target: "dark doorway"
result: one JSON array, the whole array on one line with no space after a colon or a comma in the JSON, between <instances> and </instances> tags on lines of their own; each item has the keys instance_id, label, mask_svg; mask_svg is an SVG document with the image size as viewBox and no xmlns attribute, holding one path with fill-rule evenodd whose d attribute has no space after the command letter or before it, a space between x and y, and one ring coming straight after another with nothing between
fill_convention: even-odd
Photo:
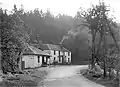
<instances>
[{"instance_id":1,"label":"dark doorway","mask_svg":"<svg viewBox=\"0 0 120 87\"><path fill-rule=\"evenodd\" d=\"M22 61L21 68L23 71L25 68L25 61Z\"/></svg>"}]
</instances>

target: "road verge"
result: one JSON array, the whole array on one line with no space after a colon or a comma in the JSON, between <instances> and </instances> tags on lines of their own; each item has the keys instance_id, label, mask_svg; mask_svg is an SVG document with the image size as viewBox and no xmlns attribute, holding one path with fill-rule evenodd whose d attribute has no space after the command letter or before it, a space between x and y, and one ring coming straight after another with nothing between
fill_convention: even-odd
<instances>
[{"instance_id":1,"label":"road verge","mask_svg":"<svg viewBox=\"0 0 120 87\"><path fill-rule=\"evenodd\" d=\"M100 84L106 87L118 87L115 81L113 80L109 80L108 78L104 79L100 77L99 79L98 77L93 75L93 74L87 72L90 70L86 69L82 69L81 71L80 69L80 74L81 74L86 78L98 84Z\"/></svg>"}]
</instances>

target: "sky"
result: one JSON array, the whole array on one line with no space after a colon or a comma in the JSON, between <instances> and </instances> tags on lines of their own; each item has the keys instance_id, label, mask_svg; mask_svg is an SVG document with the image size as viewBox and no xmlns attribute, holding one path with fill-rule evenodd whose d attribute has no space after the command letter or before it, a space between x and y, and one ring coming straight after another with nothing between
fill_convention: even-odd
<instances>
[{"instance_id":1,"label":"sky","mask_svg":"<svg viewBox=\"0 0 120 87\"><path fill-rule=\"evenodd\" d=\"M12 9L14 4L16 4L19 9L21 5L22 4L26 10L31 10L32 8L32 10L36 8L43 9L41 10L46 11L48 9L55 15L59 14L59 13L68 15L73 16L75 16L76 12L79 11L80 6L81 7L85 9L89 8L89 6L90 8L93 3L94 5L99 3L99 0L0 0L0 7L4 8L5 9L11 10ZM110 14L115 16L118 22L120 22L120 15L119 17L120 11L120 0L103 0L107 3L106 4L111 6L111 10L112 10Z\"/></svg>"}]
</instances>

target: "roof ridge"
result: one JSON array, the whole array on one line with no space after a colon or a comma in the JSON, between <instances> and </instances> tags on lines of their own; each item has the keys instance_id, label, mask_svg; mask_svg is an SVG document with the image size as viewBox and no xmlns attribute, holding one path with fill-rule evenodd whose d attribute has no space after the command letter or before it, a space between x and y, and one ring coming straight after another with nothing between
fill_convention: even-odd
<instances>
[{"instance_id":1,"label":"roof ridge","mask_svg":"<svg viewBox=\"0 0 120 87\"><path fill-rule=\"evenodd\" d=\"M56 50L57 49L61 51L65 51L65 50L69 52L71 51L62 46L62 49L61 46L58 44L43 44L47 46L49 50L54 50L52 49Z\"/></svg>"},{"instance_id":2,"label":"roof ridge","mask_svg":"<svg viewBox=\"0 0 120 87\"><path fill-rule=\"evenodd\" d=\"M32 47L34 47L29 45L30 50L35 54L36 54L32 48Z\"/></svg>"},{"instance_id":3,"label":"roof ridge","mask_svg":"<svg viewBox=\"0 0 120 87\"><path fill-rule=\"evenodd\" d=\"M58 44L47 44L50 45L57 45L58 47Z\"/></svg>"},{"instance_id":4,"label":"roof ridge","mask_svg":"<svg viewBox=\"0 0 120 87\"><path fill-rule=\"evenodd\" d=\"M69 50L64 47L63 46L64 49L70 52L70 50Z\"/></svg>"}]
</instances>

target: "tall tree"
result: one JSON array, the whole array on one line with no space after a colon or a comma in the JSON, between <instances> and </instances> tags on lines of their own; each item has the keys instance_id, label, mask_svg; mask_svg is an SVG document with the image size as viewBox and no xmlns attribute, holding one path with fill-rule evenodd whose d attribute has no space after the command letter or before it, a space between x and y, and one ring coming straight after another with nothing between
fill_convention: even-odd
<instances>
[{"instance_id":1,"label":"tall tree","mask_svg":"<svg viewBox=\"0 0 120 87\"><path fill-rule=\"evenodd\" d=\"M8 15L6 11L2 10L2 12L0 16L1 22L0 26L1 32L1 42L2 48L1 46L2 54L1 52L2 56L2 67L3 73L10 72L14 72L19 71L19 63L23 52L25 47L26 42L29 41L29 36L25 30L26 28L24 23L19 16L20 14L16 7L16 5L14 5L14 9L12 14Z\"/></svg>"},{"instance_id":2,"label":"tall tree","mask_svg":"<svg viewBox=\"0 0 120 87\"><path fill-rule=\"evenodd\" d=\"M92 63L92 69L94 66L95 62L97 62L99 58L97 58L101 55L99 55L100 51L100 46L103 44L105 45L106 43L102 43L106 41L105 38L106 36L111 35L115 43L117 48L118 48L117 43L115 38L115 34L113 32L114 30L115 29L110 26L114 26L110 24L113 23L113 20L111 20L111 23L109 19L112 19L108 17L108 12L109 12L108 8L105 4L104 2L100 2L99 5L93 6L95 5L91 6L93 7L91 8L86 11L82 10L79 12L78 12L80 16L81 17L85 18L90 25L90 27L89 27L92 37L92 60L91 65ZM98 39L97 41L95 40ZM99 35L99 39L98 37Z\"/></svg>"}]
</instances>

